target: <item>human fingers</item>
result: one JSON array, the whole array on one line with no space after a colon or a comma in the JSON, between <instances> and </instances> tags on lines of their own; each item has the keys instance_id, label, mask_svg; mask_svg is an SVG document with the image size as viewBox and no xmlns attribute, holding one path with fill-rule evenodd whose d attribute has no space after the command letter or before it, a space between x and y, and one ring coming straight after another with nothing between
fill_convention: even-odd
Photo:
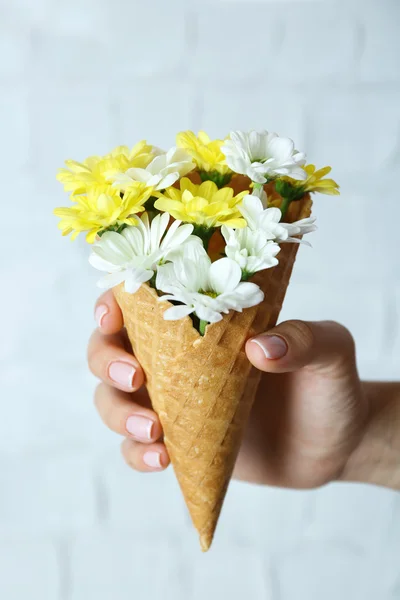
<instances>
[{"instance_id":1,"label":"human fingers","mask_svg":"<svg viewBox=\"0 0 400 600\"><path fill-rule=\"evenodd\" d=\"M355 368L355 347L353 338L347 329L338 323L331 321L309 322L294 320L284 322L264 333L254 337L246 342L246 352L250 362L260 370L271 373L279 373L295 371L306 366L321 371L332 371L340 367Z\"/></svg>"},{"instance_id":2,"label":"human fingers","mask_svg":"<svg viewBox=\"0 0 400 600\"><path fill-rule=\"evenodd\" d=\"M94 314L97 325L103 334L112 334L118 332L123 326L123 320L122 313L112 291L113 290L108 290L99 297L96 303Z\"/></svg>"},{"instance_id":3,"label":"human fingers","mask_svg":"<svg viewBox=\"0 0 400 600\"><path fill-rule=\"evenodd\" d=\"M130 439L125 439L122 444L121 447L122 454L127 464L136 471L145 472L150 472L161 471L168 467L170 460L165 445L159 442L149 445L145 445L134 441Z\"/></svg>"},{"instance_id":4,"label":"human fingers","mask_svg":"<svg viewBox=\"0 0 400 600\"><path fill-rule=\"evenodd\" d=\"M89 368L94 375L106 383L126 392L131 392L139 389L144 384L144 373L137 359L125 349L125 339L122 332L110 335L103 335L98 328L93 333L90 339L87 352Z\"/></svg>"},{"instance_id":5,"label":"human fingers","mask_svg":"<svg viewBox=\"0 0 400 600\"><path fill-rule=\"evenodd\" d=\"M113 388L101 382L97 387L95 392L94 403L103 422L108 428L120 435L127 436L136 441L145 444L149 444L158 441L162 434L162 427L157 414L151 409L150 400L144 387L134 394L129 394Z\"/></svg>"}]
</instances>

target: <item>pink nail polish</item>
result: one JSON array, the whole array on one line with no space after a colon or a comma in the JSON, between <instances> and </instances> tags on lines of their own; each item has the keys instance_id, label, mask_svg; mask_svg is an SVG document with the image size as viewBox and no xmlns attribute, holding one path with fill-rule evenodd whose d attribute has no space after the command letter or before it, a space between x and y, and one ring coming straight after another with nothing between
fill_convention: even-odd
<instances>
[{"instance_id":1,"label":"pink nail polish","mask_svg":"<svg viewBox=\"0 0 400 600\"><path fill-rule=\"evenodd\" d=\"M152 420L140 415L132 415L127 419L126 424L126 428L129 433L139 440L143 441L147 441L151 440L152 435L152 431L154 423Z\"/></svg>"},{"instance_id":2,"label":"pink nail polish","mask_svg":"<svg viewBox=\"0 0 400 600\"><path fill-rule=\"evenodd\" d=\"M133 390L134 388L133 382L136 370L131 364L119 361L115 362L112 362L109 366L108 372L110 379L120 386L124 388L129 390Z\"/></svg>"},{"instance_id":3,"label":"pink nail polish","mask_svg":"<svg viewBox=\"0 0 400 600\"><path fill-rule=\"evenodd\" d=\"M279 336L269 335L264 335L251 340L251 341L259 346L262 350L266 358L270 360L274 360L281 358L287 354L288 348L285 340Z\"/></svg>"},{"instance_id":4,"label":"pink nail polish","mask_svg":"<svg viewBox=\"0 0 400 600\"><path fill-rule=\"evenodd\" d=\"M150 452L146 452L143 456L143 461L148 467L155 468L162 468L162 466L159 452L149 451Z\"/></svg>"},{"instance_id":5,"label":"pink nail polish","mask_svg":"<svg viewBox=\"0 0 400 600\"><path fill-rule=\"evenodd\" d=\"M98 306L97 306L95 310L95 320L99 328L100 327L101 328L104 317L108 314L109 310L107 305L102 304Z\"/></svg>"}]
</instances>

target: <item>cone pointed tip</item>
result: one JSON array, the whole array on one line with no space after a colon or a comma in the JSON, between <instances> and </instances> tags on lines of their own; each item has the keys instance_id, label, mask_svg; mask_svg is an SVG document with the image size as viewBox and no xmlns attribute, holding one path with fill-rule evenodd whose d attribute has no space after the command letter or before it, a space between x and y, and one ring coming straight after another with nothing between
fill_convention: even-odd
<instances>
[{"instance_id":1,"label":"cone pointed tip","mask_svg":"<svg viewBox=\"0 0 400 600\"><path fill-rule=\"evenodd\" d=\"M200 544L202 552L206 552L209 550L212 543L213 538L213 534L212 533L208 533L206 534L201 534L200 537Z\"/></svg>"}]
</instances>

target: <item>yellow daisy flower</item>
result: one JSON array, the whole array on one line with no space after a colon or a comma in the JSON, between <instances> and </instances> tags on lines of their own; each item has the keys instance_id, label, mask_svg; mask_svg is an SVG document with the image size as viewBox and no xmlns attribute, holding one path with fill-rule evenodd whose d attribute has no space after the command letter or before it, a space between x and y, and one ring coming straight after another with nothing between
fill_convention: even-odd
<instances>
[{"instance_id":1,"label":"yellow daisy flower","mask_svg":"<svg viewBox=\"0 0 400 600\"><path fill-rule=\"evenodd\" d=\"M317 170L314 164L310 164L303 167L307 174L306 180L301 182L297 180L296 184L300 185L301 183L305 192L316 192L331 195L339 195L339 185L332 179L324 179L325 176L331 172L331 167L329 166Z\"/></svg>"},{"instance_id":2,"label":"yellow daisy flower","mask_svg":"<svg viewBox=\"0 0 400 600\"><path fill-rule=\"evenodd\" d=\"M325 176L330 173L331 167L327 166L318 170L316 168L312 163L303 167L307 175L306 179L302 181L293 179L287 176L281 177L276 181L276 189L280 194L293 200L299 200L306 192L317 192L332 195L340 195L338 184L332 179L324 179Z\"/></svg>"},{"instance_id":3,"label":"yellow daisy flower","mask_svg":"<svg viewBox=\"0 0 400 600\"><path fill-rule=\"evenodd\" d=\"M303 181L296 180L289 177L282 177L281 179L290 183L296 189L303 194L307 192L318 192L321 194L329 194L332 196L337 196L340 194L339 189L339 185L332 179L324 179L325 175L327 175L332 171L332 167L324 167L321 169L315 170L315 165L307 165L303 168L307 174L307 178Z\"/></svg>"},{"instance_id":4,"label":"yellow daisy flower","mask_svg":"<svg viewBox=\"0 0 400 600\"><path fill-rule=\"evenodd\" d=\"M86 193L92 186L106 185L110 182L109 179L115 173L123 172L132 167L145 168L152 161L156 154L155 149L144 141L143 140L130 149L126 146L119 146L105 156L92 156L88 158L81 163L73 160L69 160L65 161L67 168L60 169L56 177L64 186L65 191L72 192L72 196Z\"/></svg>"},{"instance_id":5,"label":"yellow daisy flower","mask_svg":"<svg viewBox=\"0 0 400 600\"><path fill-rule=\"evenodd\" d=\"M238 205L249 191L244 191L234 196L234 189L228 187L220 188L212 181L206 181L198 185L191 182L187 177L180 179L180 189L169 187L164 193L158 192L154 193L158 198L154 205L157 210L167 212L177 219L205 229L209 229L225 225L235 228L245 227L246 223L238 209Z\"/></svg>"},{"instance_id":6,"label":"yellow daisy flower","mask_svg":"<svg viewBox=\"0 0 400 600\"><path fill-rule=\"evenodd\" d=\"M307 175L306 180L296 180L286 176L275 179L275 189L283 199L280 208L284 216L291 201L301 200L307 192L313 193L316 192L332 195L339 195L339 185L332 179L324 179L325 176L330 173L331 167L327 166L318 170L312 163L303 167Z\"/></svg>"},{"instance_id":7,"label":"yellow daisy flower","mask_svg":"<svg viewBox=\"0 0 400 600\"><path fill-rule=\"evenodd\" d=\"M213 179L221 187L228 182L232 174L231 170L226 163L226 158L221 150L224 140L211 140L204 131L200 131L197 136L191 131L186 131L178 134L176 138L176 142L177 146L184 149L190 154L197 166L203 179ZM214 173L214 177L209 176Z\"/></svg>"},{"instance_id":8,"label":"yellow daisy flower","mask_svg":"<svg viewBox=\"0 0 400 600\"><path fill-rule=\"evenodd\" d=\"M117 228L124 224L135 225L135 220L130 217L134 214L144 211L144 204L153 192L153 188L147 187L143 182L131 186L130 190L121 198L119 191L109 185L93 187L88 190L87 195L76 196L74 205L69 208L58 208L54 210L54 214L62 219L57 226L62 230L63 236L72 233L71 239L75 239L80 232L87 231L86 240L90 243L94 242L97 234L107 228Z\"/></svg>"}]
</instances>

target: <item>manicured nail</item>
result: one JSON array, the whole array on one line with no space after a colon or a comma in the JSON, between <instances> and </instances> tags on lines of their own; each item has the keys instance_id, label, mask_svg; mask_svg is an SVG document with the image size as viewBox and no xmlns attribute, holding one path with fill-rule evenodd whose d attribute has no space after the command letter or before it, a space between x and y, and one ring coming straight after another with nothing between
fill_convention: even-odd
<instances>
[{"instance_id":1,"label":"manicured nail","mask_svg":"<svg viewBox=\"0 0 400 600\"><path fill-rule=\"evenodd\" d=\"M132 415L127 419L126 424L126 428L129 433L139 440L146 441L151 440L154 422L146 417L138 415Z\"/></svg>"},{"instance_id":2,"label":"manicured nail","mask_svg":"<svg viewBox=\"0 0 400 600\"><path fill-rule=\"evenodd\" d=\"M101 328L104 317L108 314L109 310L108 306L103 304L100 305L95 308L95 320L99 328L100 326Z\"/></svg>"},{"instance_id":3,"label":"manicured nail","mask_svg":"<svg viewBox=\"0 0 400 600\"><path fill-rule=\"evenodd\" d=\"M148 467L155 468L160 468L162 467L160 458L160 454L159 452L149 451L151 452L146 452L143 456L143 461Z\"/></svg>"},{"instance_id":4,"label":"manicured nail","mask_svg":"<svg viewBox=\"0 0 400 600\"><path fill-rule=\"evenodd\" d=\"M264 335L250 341L259 346L262 350L266 358L270 360L277 359L281 358L287 354L288 348L285 340L278 336L268 335Z\"/></svg>"},{"instance_id":5,"label":"manicured nail","mask_svg":"<svg viewBox=\"0 0 400 600\"><path fill-rule=\"evenodd\" d=\"M109 366L108 372L109 376L114 382L123 387L131 390L134 388L133 383L134 378L136 370L131 364L123 362L112 362Z\"/></svg>"}]
</instances>

